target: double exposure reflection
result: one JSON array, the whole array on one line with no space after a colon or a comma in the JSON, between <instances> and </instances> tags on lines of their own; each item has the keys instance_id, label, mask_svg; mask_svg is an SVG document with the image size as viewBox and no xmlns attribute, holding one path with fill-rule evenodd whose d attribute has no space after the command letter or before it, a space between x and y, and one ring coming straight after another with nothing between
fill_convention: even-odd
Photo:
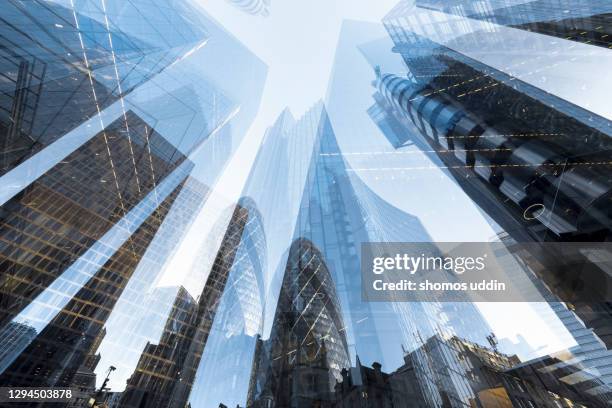
<instances>
[{"instance_id":1,"label":"double exposure reflection","mask_svg":"<svg viewBox=\"0 0 612 408\"><path fill-rule=\"evenodd\" d=\"M609 407L612 403L612 145L612 81L612 4L602 0L416 0L273 2L266 0L3 0L0 27L0 407L119 408L488 407ZM515 289L513 301L485 301L473 293L459 291L451 298L432 289L414 301L390 292L384 300L367 298L363 248L378 248L375 257L392 258L389 244L419 247L416 257L443 258L466 242L490 245L501 277ZM451 283L459 281L447 270L443 276Z\"/></svg>"}]
</instances>

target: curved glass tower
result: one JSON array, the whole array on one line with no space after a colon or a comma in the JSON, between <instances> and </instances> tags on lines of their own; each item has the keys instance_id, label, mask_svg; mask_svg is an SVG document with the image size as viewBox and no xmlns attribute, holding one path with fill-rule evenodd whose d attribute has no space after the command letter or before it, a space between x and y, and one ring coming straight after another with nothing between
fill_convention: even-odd
<instances>
[{"instance_id":1,"label":"curved glass tower","mask_svg":"<svg viewBox=\"0 0 612 408\"><path fill-rule=\"evenodd\" d=\"M249 393L249 406L266 407L279 407L283 406L306 407L315 404L331 404L335 398L333 394L336 382L342 379L341 370L349 366L348 348L342 314L333 279L321 253L311 242L305 239L297 239L291 246L271 333L268 339L258 341Z\"/></svg>"}]
</instances>

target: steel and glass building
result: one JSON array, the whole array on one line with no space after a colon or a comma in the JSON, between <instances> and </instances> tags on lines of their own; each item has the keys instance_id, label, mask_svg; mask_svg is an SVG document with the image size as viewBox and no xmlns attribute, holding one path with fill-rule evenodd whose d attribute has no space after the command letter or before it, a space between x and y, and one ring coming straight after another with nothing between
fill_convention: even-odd
<instances>
[{"instance_id":1,"label":"steel and glass building","mask_svg":"<svg viewBox=\"0 0 612 408\"><path fill-rule=\"evenodd\" d=\"M168 25L157 27L144 27L137 37L119 29L117 25L96 19L90 14L101 13L111 20L116 10L101 10L91 2L79 2L73 7L56 2L35 1L26 3L10 0L4 7L0 37L2 42L2 70L3 74L2 125L3 138L2 159L2 174L6 173L84 122L105 110L176 61L191 48L207 39L206 31L192 25L182 24L183 32ZM148 34L159 31L167 34L168 40L158 44ZM127 15L130 7L127 1L120 14ZM150 7L160 7L160 2ZM141 38L149 38L150 43Z\"/></svg>"},{"instance_id":2,"label":"steel and glass building","mask_svg":"<svg viewBox=\"0 0 612 408\"><path fill-rule=\"evenodd\" d=\"M576 47L588 47L584 51L601 52L599 47L585 43L578 45L570 38L562 40L522 28L505 26L453 14L446 21L439 11L431 11L436 17L431 24L420 26L418 21L430 12L401 3L384 21L395 44L394 50L402 56L410 74L404 77L380 72L376 84L379 96L408 127L416 130L420 143L429 147L475 202L518 242L596 242L609 240L610 167L606 159L609 149L609 119L599 113L598 108L558 92L559 83L570 80L580 83L584 80L573 75L563 80L548 71L561 63L546 64L548 59L556 58L588 64L588 58L578 59L567 55ZM598 335L604 343L609 344L609 309L600 285L607 273L592 261L584 259L583 275L561 280L566 284L580 280L591 300L605 299L585 305L576 300L576 312ZM514 46L507 41L513 34L518 41L531 41L530 55L541 61L541 78L550 78L546 84L530 79L535 71L524 72L520 67L531 61L530 56L519 54L503 68L493 61L500 51L508 51ZM573 291L556 277L542 275L542 279L564 300L574 301L567 296ZM464 27L461 44L442 40L450 28L459 25L462 20ZM506 8L497 9L499 1L486 15L506 16ZM552 56L541 49L547 42L560 47ZM562 6L556 2L535 2L541 7L554 10ZM480 47L482 51L478 56L469 51ZM410 16L401 20L402 13Z\"/></svg>"},{"instance_id":3,"label":"steel and glass building","mask_svg":"<svg viewBox=\"0 0 612 408\"><path fill-rule=\"evenodd\" d=\"M263 63L191 2L167 0L147 1L50 1L8 1L3 7L0 28L0 134L1 138L0 203L0 383L4 386L73 387L80 394L71 407L105 395L99 390L111 365L118 382L103 382L119 396L114 403L128 406L154 400L159 406L186 405L206 341L187 341L197 326L209 329L233 259L220 259L206 275L211 281L195 295L178 285L168 289L159 282L167 275L164 268L181 243L257 108L266 68ZM237 220L217 233L235 235ZM239 241L227 244L218 253L235 252ZM169 353L171 362L163 369L157 363ZM250 71L232 65L241 60Z\"/></svg>"},{"instance_id":4,"label":"steel and glass building","mask_svg":"<svg viewBox=\"0 0 612 408\"><path fill-rule=\"evenodd\" d=\"M611 251L590 245L612 239L610 147L612 116L609 106L610 24L611 6L602 0L401 0L380 23L343 22L326 98L298 117L285 108L263 135L254 135L266 71L266 65L207 14L199 0L5 0L0 17L0 387L70 388L75 398L50 405L64 408L311 407L603 407L611 401L612 369L609 284ZM502 241L506 275L537 294L543 303L515 309L533 312L517 325L542 328L548 337L526 332L525 342L492 311L512 317L513 308L476 304L466 294L449 300L430 293L415 303L392 297L386 302L367 301L362 293L362 243L416 243L430 255L441 255L435 241L480 241ZM243 19L269 15L270 0L227 0L223 13ZM261 142L256 153L242 142L248 131L250 141ZM563 259L578 260L570 271Z\"/></svg>"},{"instance_id":5,"label":"steel and glass building","mask_svg":"<svg viewBox=\"0 0 612 408\"><path fill-rule=\"evenodd\" d=\"M395 149L417 148L452 177L463 190L504 232L504 242L531 243L532 247L508 244L509 251L519 260L519 274L532 275L537 265L547 265L546 272L532 276L544 298L577 343L561 359L583 371L589 394L606 400L609 390L609 304L599 290L605 286L606 266L593 258L586 258L570 278L545 255L546 247L538 243L555 242L584 243L586 253L589 242L607 241L609 237L610 168L606 158L609 151L609 120L592 106L559 92L560 82L580 84L584 81L573 73L561 80L552 70L562 61L588 64L587 56L581 60L569 55L575 47L585 46L584 51L600 52L602 44L569 35L561 26L592 24L605 17L606 4L593 2L570 8L557 1L514 2L508 1L458 2L401 2L385 18L384 23L393 43L393 52L401 57L406 71L401 73L387 72L373 64L376 72L374 104L368 113ZM579 300L568 296L578 282L590 295ZM537 59L541 69L521 68ZM590 374L600 378L602 383L587 383ZM553 53L541 47L549 43L559 48ZM525 53L514 52L516 44L524 44ZM502 63L498 57L503 54L513 56ZM577 374L567 382L579 382Z\"/></svg>"},{"instance_id":6,"label":"steel and glass building","mask_svg":"<svg viewBox=\"0 0 612 408\"><path fill-rule=\"evenodd\" d=\"M460 333L483 345L491 330L475 306L468 302L443 303L434 298L430 302L418 303L389 302L377 304L362 301L360 287L360 243L365 242L430 242L431 238L417 218L395 207L380 197L358 178L353 177L336 139L331 122L324 105L319 103L297 121L285 110L269 131L259 153L262 158L273 154L284 159L260 161L253 171L261 178L267 179L269 188L277 194L269 203L272 208L293 197L298 197L299 207L293 209L295 226L291 229L294 241L280 261L286 266L281 275L273 275L272 280L283 278L269 335L265 330L256 347L247 406L308 406L315 403L330 406L336 402L335 384L343 381L342 371L347 370L359 360L375 365L382 360L389 369L396 369L404 363L403 353L419 349L424 339L442 332L451 335ZM273 229L286 218L270 212L274 218Z\"/></svg>"},{"instance_id":7,"label":"steel and glass building","mask_svg":"<svg viewBox=\"0 0 612 408\"><path fill-rule=\"evenodd\" d=\"M123 407L184 407L188 402L191 391L214 321L232 269L237 260L237 256L249 217L249 209L238 205L233 212L222 242L202 292L196 301L185 288L159 288L160 291L166 291L174 296L171 309L159 340L154 344L147 342L133 373L128 380L119 405ZM156 299L164 299L163 294L154 294Z\"/></svg>"},{"instance_id":8,"label":"steel and glass building","mask_svg":"<svg viewBox=\"0 0 612 408\"><path fill-rule=\"evenodd\" d=\"M2 379L8 384L67 384L103 325L175 200L192 165L182 154L175 163L167 159L177 151L157 134L146 134L145 125L134 116L130 123L131 143L121 132L123 121L109 127L4 205L3 236L3 322L8 330L15 323L29 324L39 333L35 340L12 362L7 361ZM140 152L138 163L131 161L132 153ZM45 312L46 308L60 310L53 313ZM148 150L156 142L161 148ZM66 355L72 355L73 361L66 360ZM153 143L146 143L147 135ZM54 295L57 290L64 296Z\"/></svg>"},{"instance_id":9,"label":"steel and glass building","mask_svg":"<svg viewBox=\"0 0 612 408\"><path fill-rule=\"evenodd\" d=\"M268 220L277 224L271 231L280 230L289 239L277 249L271 248L282 266L281 274L271 276L281 284L273 305L275 309L269 334L264 331L256 346L249 388L247 405L252 406L308 406L312 404L332 404L335 382L341 379L340 371L351 364L342 304L335 279L337 268L332 254L319 247L321 236L312 235L312 227L321 235L320 224L313 226L308 209L315 205L316 198L310 194L320 157L322 140L334 137L323 106L320 102L301 118L296 121L286 109L268 132L261 148L252 174L266 177L270 190L278 195L272 201L262 200L265 210L263 217L275 215L268 210L286 202L290 207L280 219ZM276 165L285 168L283 173L275 172ZM274 154L275 161L263 160L270 154ZM261 182L255 179L250 188ZM285 176L274 180L279 173ZM327 231L331 239L334 231ZM291 187L285 190L284 183Z\"/></svg>"},{"instance_id":10,"label":"steel and glass building","mask_svg":"<svg viewBox=\"0 0 612 408\"><path fill-rule=\"evenodd\" d=\"M348 349L342 313L332 277L319 250L307 239L298 239L291 246L271 334L267 340L259 340L254 362L248 405L253 406L311 406L316 403L325 406L332 406L334 385L342 378L340 372L350 364L348 358Z\"/></svg>"},{"instance_id":11,"label":"steel and glass building","mask_svg":"<svg viewBox=\"0 0 612 408\"><path fill-rule=\"evenodd\" d=\"M461 0L453 1L419 0L415 2L421 7L511 27L592 45L609 48L610 44L610 13L612 9L608 3L604 1L583 0L577 1L555 0L516 1L508 0L491 0L479 3Z\"/></svg>"},{"instance_id":12,"label":"steel and glass building","mask_svg":"<svg viewBox=\"0 0 612 408\"><path fill-rule=\"evenodd\" d=\"M218 299L213 320L209 329L206 346L202 355L194 389L189 401L192 406L217 406L221 402L229 406L243 404L246 400L250 378L252 362L258 337L261 333L263 321L263 311L265 300L265 289L263 279L263 272L266 267L266 237L261 215L252 199L245 197L240 200L238 205L242 208L246 216L240 239L221 295Z\"/></svg>"}]
</instances>

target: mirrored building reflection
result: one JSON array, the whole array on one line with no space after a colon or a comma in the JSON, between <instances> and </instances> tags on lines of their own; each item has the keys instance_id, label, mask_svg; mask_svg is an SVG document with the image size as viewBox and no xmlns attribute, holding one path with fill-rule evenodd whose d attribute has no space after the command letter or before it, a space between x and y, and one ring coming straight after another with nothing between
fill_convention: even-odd
<instances>
[{"instance_id":1,"label":"mirrored building reflection","mask_svg":"<svg viewBox=\"0 0 612 408\"><path fill-rule=\"evenodd\" d=\"M279 258L285 267L282 275L273 277L282 281L270 332L264 332L255 349L247 406L335 406L340 403L349 404L351 391L342 384L351 368L362 361L381 367L380 360L390 369L398 369L404 364L404 354L421 347L423 340L438 333L461 333L479 343L486 344L490 329L472 303L441 304L434 299L427 303L412 303L372 304L360 300L360 242L404 240L427 242L430 238L417 218L394 207L381 198L357 178L352 178L337 141L324 105L319 103L296 122L286 110L268 133L259 155L265 155L288 143L290 147L276 152L288 152L287 156L279 156L298 186L303 186L293 232L294 240L285 257ZM260 162L270 173L262 172L270 178L279 161ZM400 386L396 394L413 392ZM310 157L310 163L305 165L303 157ZM256 166L253 173L263 176ZM417 390L422 386L411 385Z\"/></svg>"},{"instance_id":2,"label":"mirrored building reflection","mask_svg":"<svg viewBox=\"0 0 612 408\"><path fill-rule=\"evenodd\" d=\"M208 4L193 0L5 0L0 15L0 387L71 389L70 401L24 401L18 406L72 408L309 408L481 408L498 407L603 408L612 405L612 312L609 296L612 253L602 244L612 239L610 151L611 122L609 73L612 6L603 0L400 0L380 22L342 21L326 96L298 117L289 108L273 112L274 106L295 106L292 98L259 110L268 67L205 11ZM362 292L362 243L419 243L424 252L441 255L437 242L479 242L503 243L496 255L507 277L540 302L482 303L461 293L449 301L432 292L415 301L366 301ZM229 0L220 4L229 15L268 16L270 0ZM551 249L549 244L570 243L565 250ZM301 92L295 82L285 92Z\"/></svg>"},{"instance_id":3,"label":"mirrored building reflection","mask_svg":"<svg viewBox=\"0 0 612 408\"><path fill-rule=\"evenodd\" d=\"M609 172L607 161L609 123L583 106L570 105L554 93L554 85L534 86L524 79L530 74L516 68L530 58L549 59L550 53L537 47L549 42L541 34L564 38L559 54L560 59L575 61L567 54L574 47L570 41L591 42L573 37L558 27L579 17L582 23L591 24L598 21L606 6L595 2L566 10L560 2L515 2L493 1L479 4L459 1L450 3L432 2L402 2L385 18L384 23L393 42L393 52L402 58L406 72L401 74L387 73L373 62L376 73L374 103L368 113L396 150L415 145L448 172L477 205L503 229L510 252L517 251L511 242L577 242L606 241L609 234ZM556 313L578 344L563 359L577 363L587 377L591 371L607 385L593 384L588 394L607 400L609 393L609 304L598 295L607 270L594 259L586 260L587 266L571 278L553 275L561 271L540 251L515 253L525 272L540 264L547 265L546 273L535 278ZM525 55L511 53L510 34L503 26L519 28L527 33L516 35L517 41L532 39ZM576 301L568 296L579 280L591 295ZM492 57L502 49L514 58L507 60L504 68L494 62ZM555 21L558 31L544 28L548 23L539 20ZM567 306L557 303L560 299L571 302ZM557 14L564 14L569 20L565 21ZM557 79L552 74L548 83ZM460 31L451 34L454 26Z\"/></svg>"},{"instance_id":4,"label":"mirrored building reflection","mask_svg":"<svg viewBox=\"0 0 612 408\"><path fill-rule=\"evenodd\" d=\"M247 213L243 231L221 296L218 301L218 305L199 367L194 390L190 398L191 406L217 406L221 402L232 405L244 404L247 397L252 362L258 337L261 333L265 298L264 291L263 273L266 267L266 236L262 221L262 217L252 198L245 197L240 200L238 205Z\"/></svg>"},{"instance_id":5,"label":"mirrored building reflection","mask_svg":"<svg viewBox=\"0 0 612 408\"><path fill-rule=\"evenodd\" d=\"M492 0L481 3L460 0L447 2L439 1L420 0L416 2L421 7L494 23L578 42L609 48L610 42L610 5L603 1L585 0L574 2L559 0L515 1L503 0Z\"/></svg>"},{"instance_id":6,"label":"mirrored building reflection","mask_svg":"<svg viewBox=\"0 0 612 408\"><path fill-rule=\"evenodd\" d=\"M155 345L147 342L133 373L128 381L118 406L133 407L147 406L170 407L184 407L187 403L203 351L206 345L220 301L225 289L232 266L236 260L237 253L249 215L248 209L238 205L232 215L219 250L203 290L197 302L185 288L159 288L160 291L168 291L175 296L160 338Z\"/></svg>"},{"instance_id":7,"label":"mirrored building reflection","mask_svg":"<svg viewBox=\"0 0 612 408\"><path fill-rule=\"evenodd\" d=\"M1 38L3 43L3 95L3 142L2 175L95 115L112 106L139 86L161 72L187 52L205 41L208 36L205 30L184 21L180 24L143 25L138 35L130 35L119 28L123 19L144 17L127 1L117 9L118 2L108 2L109 10L89 1L80 1L72 6L68 3L35 1L26 3L10 0L4 7ZM151 3L150 9L159 11L164 2ZM176 12L168 16L178 23L182 20L181 15ZM162 43L151 37L155 32L157 39L164 38Z\"/></svg>"},{"instance_id":8,"label":"mirrored building reflection","mask_svg":"<svg viewBox=\"0 0 612 408\"><path fill-rule=\"evenodd\" d=\"M192 165L182 154L171 161L176 150L155 133L147 135L146 126L135 117L131 122L132 150L127 139L121 132L122 122L108 128L3 206L6 243L3 276L4 325L20 321L32 324L39 333L37 338L21 356L2 373L8 384L65 383L73 375L77 365L102 326L175 200ZM135 147L140 147L140 159L136 165L130 159ZM156 189L157 178L175 185ZM152 143L147 143L146 135L160 146L148 151ZM65 360L66 355L74 355L75 364ZM56 316L51 311L55 308L62 309ZM59 298L52 290L65 294ZM126 236L123 228L133 231ZM137 146L136 132L141 133ZM47 350L42 354L37 354L39 349ZM75 351L82 347L81 355ZM111 145L110 138L117 139Z\"/></svg>"},{"instance_id":9,"label":"mirrored building reflection","mask_svg":"<svg viewBox=\"0 0 612 408\"><path fill-rule=\"evenodd\" d=\"M115 406L186 406L223 284L214 282L228 278L222 263L232 264L237 244L229 242L242 226L240 209L220 236L229 234L209 278L208 293L194 295L182 287L159 286L168 260L175 253L207 198L218 176L254 114L265 76L265 65L192 3L161 0L142 5L133 1L71 1L10 1L4 6L0 30L1 76L2 186L0 284L1 323L0 382L3 386L71 387L77 398L68 405L82 407L112 399ZM227 69L229 53L235 61L250 61L250 72ZM242 94L229 82L241 81ZM111 380L123 376L123 384Z\"/></svg>"},{"instance_id":10,"label":"mirrored building reflection","mask_svg":"<svg viewBox=\"0 0 612 408\"><path fill-rule=\"evenodd\" d=\"M332 406L334 386L341 379L340 370L349 365L348 348L342 314L332 278L322 258L321 254L312 243L304 239L298 239L291 246L272 331L269 338L265 341L259 340L255 357L249 395L249 406L311 406L317 404L321 406Z\"/></svg>"}]
</instances>

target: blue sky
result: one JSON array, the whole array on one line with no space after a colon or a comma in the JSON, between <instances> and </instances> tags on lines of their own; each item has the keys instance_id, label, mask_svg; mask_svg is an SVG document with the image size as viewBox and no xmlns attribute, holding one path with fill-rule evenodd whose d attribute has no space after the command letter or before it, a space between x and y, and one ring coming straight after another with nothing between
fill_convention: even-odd
<instances>
[{"instance_id":1,"label":"blue sky","mask_svg":"<svg viewBox=\"0 0 612 408\"><path fill-rule=\"evenodd\" d=\"M259 117L253 128L253 133L259 134L272 123L278 114L287 106L298 116L325 95L331 71L342 21L346 19L380 22L383 16L396 4L396 0L273 0L269 17L251 16L234 7L224 0L200 0L206 11L215 18L253 52L267 64L269 69L268 80L265 88Z\"/></svg>"}]
</instances>

